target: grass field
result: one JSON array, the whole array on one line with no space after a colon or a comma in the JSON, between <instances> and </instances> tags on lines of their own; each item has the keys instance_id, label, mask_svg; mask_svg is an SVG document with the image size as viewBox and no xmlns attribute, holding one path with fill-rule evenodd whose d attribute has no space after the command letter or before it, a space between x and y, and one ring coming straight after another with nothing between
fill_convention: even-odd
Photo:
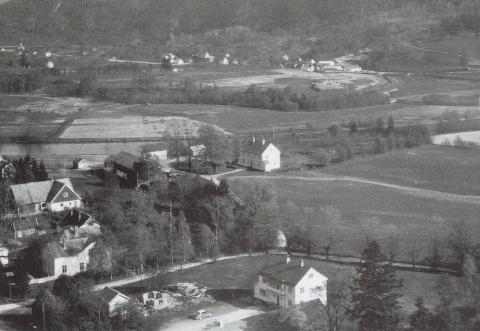
<instances>
[{"instance_id":1,"label":"grass field","mask_svg":"<svg viewBox=\"0 0 480 331\"><path fill-rule=\"evenodd\" d=\"M444 40L424 41L419 45L426 48L439 51L445 51L454 53L459 54L463 53L469 57L480 59L480 38L476 38L471 34L464 33L459 35L442 39Z\"/></svg>"},{"instance_id":2,"label":"grass field","mask_svg":"<svg viewBox=\"0 0 480 331\"><path fill-rule=\"evenodd\" d=\"M480 166L480 150L464 149L429 145L420 147L413 150L406 149L363 159L348 162L324 168L322 172L339 175L347 175L382 181L389 183L460 194L480 195L480 178L476 175Z\"/></svg>"},{"instance_id":3,"label":"grass field","mask_svg":"<svg viewBox=\"0 0 480 331\"><path fill-rule=\"evenodd\" d=\"M258 256L256 257L248 257L216 262L167 276L171 282L195 282L201 285L214 289L243 288L252 288L258 279L257 273L263 268L268 265L285 261L283 256ZM401 299L402 306L408 310L413 309L414 300L418 296L423 296L425 300L426 304L433 305L437 303L437 297L435 293L434 287L439 277L438 275L401 271L397 271L397 277L404 279L404 285L400 292L403 296ZM326 276L331 280L339 281L344 280L348 282L356 273L354 267L307 259L306 264L316 268L320 272ZM148 281L133 284L139 287L148 286ZM291 263L300 263L297 259L293 258ZM153 279L149 284L154 288L155 282Z\"/></svg>"}]
</instances>

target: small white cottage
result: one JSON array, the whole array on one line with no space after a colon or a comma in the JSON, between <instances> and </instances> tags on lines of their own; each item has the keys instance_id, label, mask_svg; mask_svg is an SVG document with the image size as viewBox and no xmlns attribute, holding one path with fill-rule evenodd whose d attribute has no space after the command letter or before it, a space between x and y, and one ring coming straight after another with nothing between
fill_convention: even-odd
<instances>
[{"instance_id":1,"label":"small white cottage","mask_svg":"<svg viewBox=\"0 0 480 331\"><path fill-rule=\"evenodd\" d=\"M238 162L242 167L250 168L267 172L277 169L281 168L281 159L280 161L281 152L276 146L269 142L264 139L257 141L254 136L252 140L243 145Z\"/></svg>"}]
</instances>

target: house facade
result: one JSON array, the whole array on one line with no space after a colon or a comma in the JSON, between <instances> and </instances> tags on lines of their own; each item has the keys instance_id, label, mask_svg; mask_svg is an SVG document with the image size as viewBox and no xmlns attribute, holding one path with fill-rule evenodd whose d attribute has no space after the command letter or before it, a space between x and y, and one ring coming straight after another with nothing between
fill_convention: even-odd
<instances>
[{"instance_id":1,"label":"house facade","mask_svg":"<svg viewBox=\"0 0 480 331\"><path fill-rule=\"evenodd\" d=\"M27 215L38 214L44 211L57 212L63 211L69 209L80 208L82 205L80 196L75 192L71 183L68 178L61 179L33 182L22 184L11 185L11 189L13 193L15 203L17 207L17 211L19 215Z\"/></svg>"},{"instance_id":2,"label":"house facade","mask_svg":"<svg viewBox=\"0 0 480 331\"><path fill-rule=\"evenodd\" d=\"M162 144L150 144L152 145L148 145L142 146L142 154L144 157L148 157L158 161L167 160L168 158L168 148L166 145Z\"/></svg>"},{"instance_id":3,"label":"house facade","mask_svg":"<svg viewBox=\"0 0 480 331\"><path fill-rule=\"evenodd\" d=\"M62 246L59 242L51 242L46 245L43 254L49 276L59 277L61 275L65 275L72 276L78 273L87 271L89 262L89 256L90 250L94 247L95 243L94 242L88 243L87 238L80 238L80 239L65 241Z\"/></svg>"},{"instance_id":4,"label":"house facade","mask_svg":"<svg viewBox=\"0 0 480 331\"><path fill-rule=\"evenodd\" d=\"M160 310L169 307L172 303L172 298L169 293L155 291L151 291L142 294L142 302L143 304L151 307L157 310Z\"/></svg>"},{"instance_id":5,"label":"house facade","mask_svg":"<svg viewBox=\"0 0 480 331\"><path fill-rule=\"evenodd\" d=\"M9 250L8 248L4 246L0 246L0 264L3 266L7 266L9 263Z\"/></svg>"},{"instance_id":6,"label":"house facade","mask_svg":"<svg viewBox=\"0 0 480 331\"><path fill-rule=\"evenodd\" d=\"M312 267L304 265L304 261L302 259L298 265L291 262L288 256L286 263L282 263L265 268L258 274L258 281L255 285L254 290L254 297L263 301L271 303L283 308L289 307L313 300L320 300L325 306L327 303L327 286L328 278L323 275Z\"/></svg>"},{"instance_id":7,"label":"house facade","mask_svg":"<svg viewBox=\"0 0 480 331\"><path fill-rule=\"evenodd\" d=\"M20 239L29 237L35 235L43 235L47 233L46 228L44 223L40 224L37 217L30 217L28 218L21 218L17 219L12 222L12 226L14 234L13 237L16 239Z\"/></svg>"},{"instance_id":8,"label":"house facade","mask_svg":"<svg viewBox=\"0 0 480 331\"><path fill-rule=\"evenodd\" d=\"M276 146L271 143L265 141L265 139L258 141L253 138L252 140L244 145L240 152L240 155L238 159L238 164L244 167L258 170L268 172L281 168L281 152Z\"/></svg>"}]
</instances>

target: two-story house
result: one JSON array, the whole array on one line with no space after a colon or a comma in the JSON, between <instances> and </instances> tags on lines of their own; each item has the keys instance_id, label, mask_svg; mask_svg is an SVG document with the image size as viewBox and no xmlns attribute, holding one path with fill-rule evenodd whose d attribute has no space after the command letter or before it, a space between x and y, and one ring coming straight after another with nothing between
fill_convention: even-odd
<instances>
[{"instance_id":1,"label":"two-story house","mask_svg":"<svg viewBox=\"0 0 480 331\"><path fill-rule=\"evenodd\" d=\"M33 182L22 184L11 185L11 189L13 193L14 200L19 215L27 215L38 214L43 211L58 212L68 209L80 208L82 204L81 202L81 198L78 193L76 193L71 182L68 178L61 179Z\"/></svg>"},{"instance_id":2,"label":"two-story house","mask_svg":"<svg viewBox=\"0 0 480 331\"><path fill-rule=\"evenodd\" d=\"M72 276L78 273L87 271L88 266L90 259L90 250L95 246L95 242L93 242L87 238L80 238L76 239L64 240L63 243L56 242L49 242L46 246L42 254L46 267L48 275L58 277L61 275L65 275Z\"/></svg>"},{"instance_id":3,"label":"two-story house","mask_svg":"<svg viewBox=\"0 0 480 331\"><path fill-rule=\"evenodd\" d=\"M258 275L258 281L255 285L254 290L254 297L266 302L272 303L284 308L310 301L319 299L325 306L327 302L327 278L312 267L306 266L302 258L298 264L291 261L288 255L285 263L280 263L264 268Z\"/></svg>"},{"instance_id":4,"label":"two-story house","mask_svg":"<svg viewBox=\"0 0 480 331\"><path fill-rule=\"evenodd\" d=\"M276 146L269 142L264 139L257 141L254 136L251 140L243 145L240 151L240 155L237 161L239 165L244 166L242 167L250 168L267 172L277 169L281 168L281 152Z\"/></svg>"}]
</instances>

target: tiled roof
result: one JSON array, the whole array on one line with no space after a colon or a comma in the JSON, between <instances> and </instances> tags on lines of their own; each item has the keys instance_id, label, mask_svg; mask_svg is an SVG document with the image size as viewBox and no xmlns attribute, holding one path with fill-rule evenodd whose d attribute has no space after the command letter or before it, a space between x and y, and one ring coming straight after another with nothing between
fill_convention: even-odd
<instances>
[{"instance_id":1,"label":"tiled roof","mask_svg":"<svg viewBox=\"0 0 480 331\"><path fill-rule=\"evenodd\" d=\"M34 182L21 184L10 185L15 198L17 204L22 205L31 204L48 201L54 197L63 187L65 185L74 192L73 187L69 178L64 178L60 179Z\"/></svg>"},{"instance_id":2,"label":"tiled roof","mask_svg":"<svg viewBox=\"0 0 480 331\"><path fill-rule=\"evenodd\" d=\"M129 153L123 151L111 156L107 159L107 162L112 162L122 166L128 169L132 169L133 171L135 163L139 162L139 158Z\"/></svg>"},{"instance_id":3,"label":"tiled roof","mask_svg":"<svg viewBox=\"0 0 480 331\"><path fill-rule=\"evenodd\" d=\"M270 144L270 142L266 140L264 144L262 140L256 140L255 142L251 141L244 143L243 147L243 151L247 153L250 153L260 155L263 153Z\"/></svg>"},{"instance_id":4,"label":"tiled roof","mask_svg":"<svg viewBox=\"0 0 480 331\"><path fill-rule=\"evenodd\" d=\"M120 295L129 298L120 292L109 287L106 287L101 290L94 293L95 298L104 302L108 304L111 301L118 295Z\"/></svg>"},{"instance_id":5,"label":"tiled roof","mask_svg":"<svg viewBox=\"0 0 480 331\"><path fill-rule=\"evenodd\" d=\"M290 285L295 286L305 275L312 267L305 265L302 267L294 262L288 263L282 262L265 268L259 273L262 275L282 283L286 283Z\"/></svg>"},{"instance_id":6,"label":"tiled roof","mask_svg":"<svg viewBox=\"0 0 480 331\"><path fill-rule=\"evenodd\" d=\"M62 220L57 223L58 225L62 227L71 226L82 226L87 220L91 218L91 215L88 214L77 210L70 210Z\"/></svg>"}]
</instances>

